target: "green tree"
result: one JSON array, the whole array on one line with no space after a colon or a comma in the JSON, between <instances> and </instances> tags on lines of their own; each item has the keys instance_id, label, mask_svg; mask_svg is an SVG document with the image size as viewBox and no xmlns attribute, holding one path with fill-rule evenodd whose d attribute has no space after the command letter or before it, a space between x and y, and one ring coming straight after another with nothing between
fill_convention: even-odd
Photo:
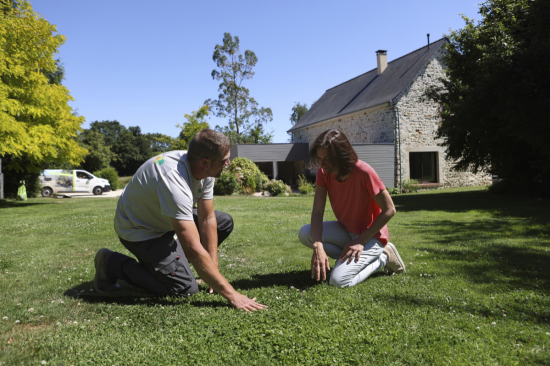
<instances>
[{"instance_id":1,"label":"green tree","mask_svg":"<svg viewBox=\"0 0 550 366\"><path fill-rule=\"evenodd\" d=\"M272 112L270 108L259 107L255 99L251 97L248 89L242 85L244 81L252 78L255 74L253 69L258 60L254 52L249 50L245 51L244 56L240 53L238 36L232 37L230 33L224 33L223 45L216 44L213 59L218 68L213 70L211 76L216 80L221 80L218 91L219 95L217 100L209 99L204 103L214 109L216 117L228 118L228 126L222 127L216 126L216 129L230 137L232 143L239 143L245 141L253 129L272 121Z\"/></svg>"},{"instance_id":2,"label":"green tree","mask_svg":"<svg viewBox=\"0 0 550 366\"><path fill-rule=\"evenodd\" d=\"M81 134L82 144L88 151L88 154L85 156L84 161L81 165L82 168L90 172L94 172L109 167L112 161L116 160L116 154L111 151L111 146L105 144L105 135L95 130L86 130Z\"/></svg>"},{"instance_id":3,"label":"green tree","mask_svg":"<svg viewBox=\"0 0 550 366\"><path fill-rule=\"evenodd\" d=\"M550 24L550 2L543 0L489 0L480 6L481 21L477 23L463 16L466 23L464 28L450 33L444 62L447 66L447 78L441 80L442 88L431 88L426 95L441 105L441 121L437 136L443 137L448 157L457 161L456 169L486 170L498 175L517 192L520 187L529 191L548 194L547 186L550 179L550 125L547 121L547 109L550 104Z\"/></svg>"},{"instance_id":4,"label":"green tree","mask_svg":"<svg viewBox=\"0 0 550 366\"><path fill-rule=\"evenodd\" d=\"M153 146L157 143L153 141L154 136L147 134L143 134L139 126L132 126L127 128L116 120L112 121L95 121L90 124L90 130L95 131L104 135L105 145L110 146L111 151L115 154L116 160L111 161L111 166L115 168L121 176L126 176L133 175L142 164L151 157L154 156Z\"/></svg>"},{"instance_id":5,"label":"green tree","mask_svg":"<svg viewBox=\"0 0 550 366\"><path fill-rule=\"evenodd\" d=\"M155 156L168 151L177 150L173 147L176 145L177 140L170 136L159 133L151 133L146 135L150 139L151 153L151 157Z\"/></svg>"},{"instance_id":6,"label":"green tree","mask_svg":"<svg viewBox=\"0 0 550 366\"><path fill-rule=\"evenodd\" d=\"M192 111L190 115L185 113L184 117L188 120L182 125L177 124L177 127L182 129L179 135L178 140L179 138L177 149L182 150L188 149L188 145L193 136L201 130L206 128L210 128L209 124L206 120L206 118L209 114L209 105L203 105L200 109L196 111Z\"/></svg>"},{"instance_id":7,"label":"green tree","mask_svg":"<svg viewBox=\"0 0 550 366\"><path fill-rule=\"evenodd\" d=\"M53 57L65 40L64 36L56 34L56 26L51 24L33 10L29 2L3 1L0 16L0 157L10 156L9 163L5 166L6 170L37 172L42 164L52 162L78 164L87 151L79 145L75 138L85 118L74 115L68 102L73 100L67 88L60 84L50 83L47 74L54 74L59 71L59 65Z\"/></svg>"},{"instance_id":8,"label":"green tree","mask_svg":"<svg viewBox=\"0 0 550 366\"><path fill-rule=\"evenodd\" d=\"M302 104L298 102L295 102L295 104L292 108L292 112L290 116L290 121L292 126L294 126L305 114L308 110L307 104L305 103ZM290 137L290 142L294 142L292 133L289 133Z\"/></svg>"}]
</instances>

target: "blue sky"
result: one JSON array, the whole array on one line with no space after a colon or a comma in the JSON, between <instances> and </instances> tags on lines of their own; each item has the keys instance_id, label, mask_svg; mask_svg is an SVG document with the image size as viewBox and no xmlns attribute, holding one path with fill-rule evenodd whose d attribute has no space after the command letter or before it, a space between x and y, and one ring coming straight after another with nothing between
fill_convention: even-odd
<instances>
[{"instance_id":1,"label":"blue sky","mask_svg":"<svg viewBox=\"0 0 550 366\"><path fill-rule=\"evenodd\" d=\"M65 84L75 99L71 106L86 118L85 129L95 120L117 120L125 126L140 126L143 132L157 132L176 137L180 133L176 125L185 123L184 114L197 110L207 98L217 98L219 82L212 79L211 73L215 66L212 57L215 45L222 42L224 31L240 37L241 53L250 48L258 58L254 78L244 83L260 106L272 108L274 120L266 126L266 130L275 132L273 142L287 142L291 109L295 102L311 104L328 89L376 67L375 50L388 50L388 62L427 44L427 32L432 42L465 25L459 14L478 19L479 0L362 1L183 1L167 0L158 2L137 0L92 1L76 0L31 0L32 7L51 23L56 25L59 33L68 38L58 54L65 66ZM227 124L225 120L212 117L209 121L211 126Z\"/></svg>"}]
</instances>

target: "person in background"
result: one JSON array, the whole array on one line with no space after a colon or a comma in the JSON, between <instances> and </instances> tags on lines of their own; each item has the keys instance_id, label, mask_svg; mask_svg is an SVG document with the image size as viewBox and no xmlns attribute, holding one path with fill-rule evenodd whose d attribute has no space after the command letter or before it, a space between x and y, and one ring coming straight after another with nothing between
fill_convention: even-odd
<instances>
[{"instance_id":1,"label":"person in background","mask_svg":"<svg viewBox=\"0 0 550 366\"><path fill-rule=\"evenodd\" d=\"M161 296L190 296L198 291L198 285L189 265L190 261L203 281L235 307L249 312L267 307L237 292L219 272L217 248L233 229L233 220L227 213L214 211L213 198L214 177L219 177L229 162L231 144L227 136L210 129L203 129L194 136L190 142L188 151L171 151L150 159L141 166L126 187L118 202L113 225L121 242L138 260L105 248L99 250L95 257L96 274L93 283L94 289L101 294L113 294L121 289L116 280L121 279L134 286L142 288Z\"/></svg>"},{"instance_id":2,"label":"person in background","mask_svg":"<svg viewBox=\"0 0 550 366\"><path fill-rule=\"evenodd\" d=\"M313 249L311 264L311 276L317 280L326 280L326 272L330 270L329 257L337 260L330 276L329 284L340 288L354 286L364 281L372 274L385 268L390 272L400 273L405 272L405 266L395 246L389 240L387 224L396 212L393 202L383 183L372 167L359 159L344 133L334 129L330 129L320 134L310 148L308 168L318 168L316 178L316 188L310 224L303 226L299 232L299 240L306 246ZM337 221L323 221L327 194Z\"/></svg>"}]
</instances>

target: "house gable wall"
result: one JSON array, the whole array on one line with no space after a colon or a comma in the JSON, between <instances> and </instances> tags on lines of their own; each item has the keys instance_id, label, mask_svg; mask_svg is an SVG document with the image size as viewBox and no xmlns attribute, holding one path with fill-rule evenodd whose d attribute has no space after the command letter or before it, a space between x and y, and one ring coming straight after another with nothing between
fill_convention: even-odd
<instances>
[{"instance_id":1,"label":"house gable wall","mask_svg":"<svg viewBox=\"0 0 550 366\"><path fill-rule=\"evenodd\" d=\"M410 179L410 152L437 152L437 170L439 183L445 187L484 185L491 183L491 175L483 173L459 172L452 169L454 164L445 159L445 149L439 145L444 139L437 139L437 131L439 123L438 111L439 105L431 100L427 100L422 96L429 87L440 85L439 78L445 77L444 65L441 59L445 51L444 47L439 49L433 56L431 60L421 69L415 78L409 85L398 97L397 106L399 110L399 122L401 129L401 145L402 177L404 181ZM400 174L398 164L396 175ZM400 178L396 176L396 183Z\"/></svg>"}]
</instances>

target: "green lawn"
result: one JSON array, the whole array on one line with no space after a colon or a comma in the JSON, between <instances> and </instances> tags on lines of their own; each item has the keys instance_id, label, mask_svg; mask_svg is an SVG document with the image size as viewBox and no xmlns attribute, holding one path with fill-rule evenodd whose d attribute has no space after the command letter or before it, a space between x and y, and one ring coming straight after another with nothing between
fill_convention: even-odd
<instances>
[{"instance_id":1,"label":"green lawn","mask_svg":"<svg viewBox=\"0 0 550 366\"><path fill-rule=\"evenodd\" d=\"M296 231L309 220L313 197L254 198L250 197L215 197L216 209L229 212L235 220L235 230L220 249L220 270L238 290L269 306L269 310L246 314L230 308L222 297L204 291L188 299L154 298L139 292L117 299L102 298L90 291L94 272L93 259L96 251L104 246L127 254L113 231L113 220L117 199L34 199L24 202L8 201L0 204L0 320L0 339L0 365L71 365L84 364L263 365L268 364L355 365L425 364L480 365L550 364L550 200L496 196L476 187L394 196L398 212L389 225L390 237L408 266L406 275L375 275L356 287L341 290L311 281L309 267L311 252L299 243ZM326 219L335 217L327 207Z\"/></svg>"}]
</instances>

